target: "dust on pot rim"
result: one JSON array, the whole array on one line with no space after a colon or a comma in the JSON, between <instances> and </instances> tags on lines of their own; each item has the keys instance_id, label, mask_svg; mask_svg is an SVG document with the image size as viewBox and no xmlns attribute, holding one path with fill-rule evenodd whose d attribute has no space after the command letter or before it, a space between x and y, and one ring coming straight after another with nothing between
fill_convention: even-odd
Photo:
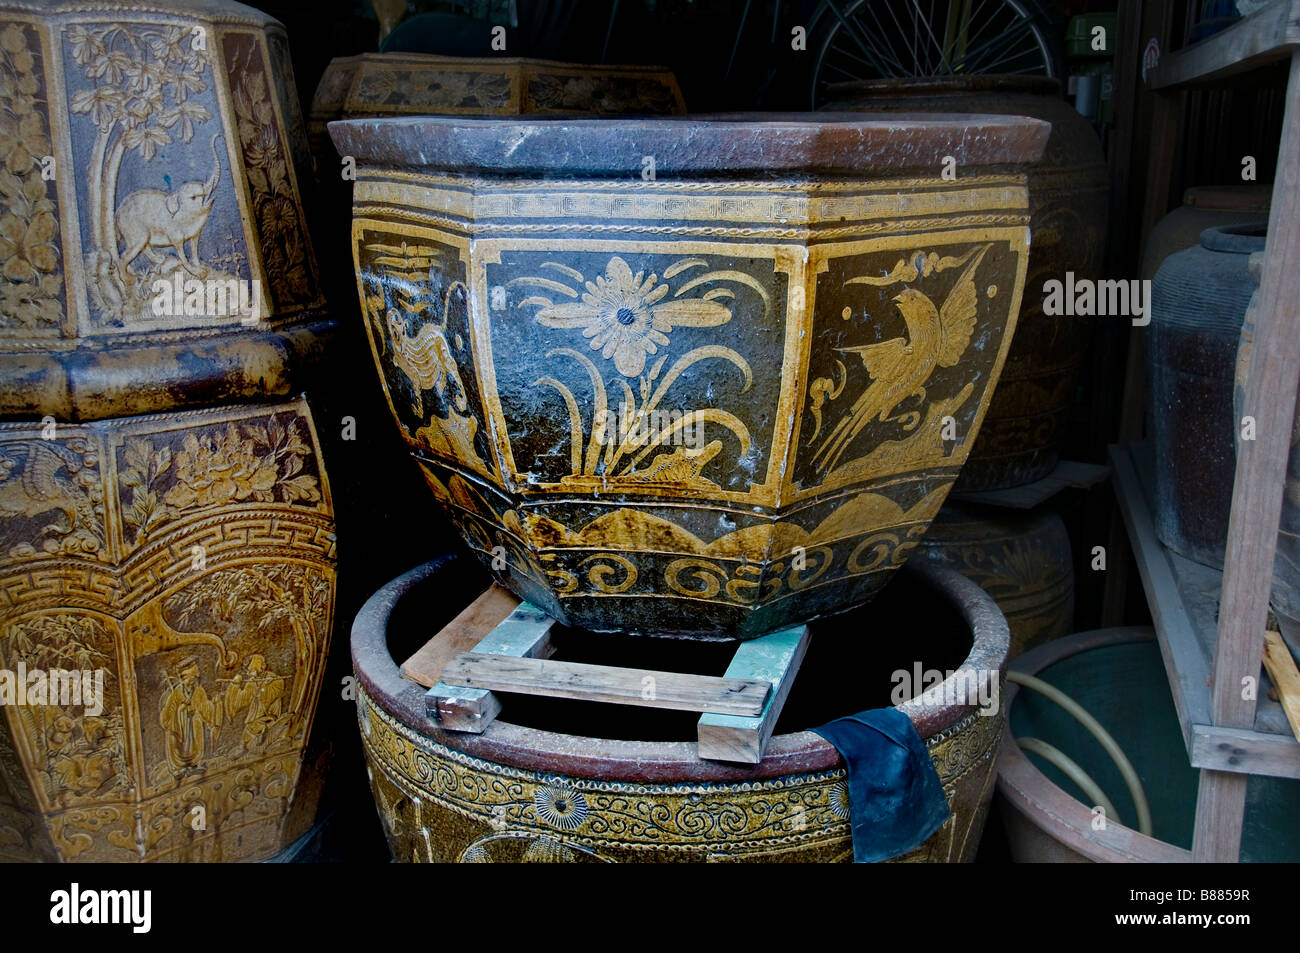
<instances>
[{"instance_id":1,"label":"dust on pot rim","mask_svg":"<svg viewBox=\"0 0 1300 953\"><path fill-rule=\"evenodd\" d=\"M878 175L909 169L939 169L946 156L952 156L961 168L1037 163L1047 143L1051 123L1025 117L991 115L831 113L761 113L626 119L405 117L340 120L327 125L338 152L369 165L561 177L640 175L644 156L653 156L659 176L704 176L721 173Z\"/></svg>"},{"instance_id":2,"label":"dust on pot rim","mask_svg":"<svg viewBox=\"0 0 1300 953\"><path fill-rule=\"evenodd\" d=\"M474 757L523 769L562 773L571 777L611 781L676 782L684 781L717 782L752 780L832 769L842 764L838 751L818 735L807 730L772 736L764 759L756 766L699 760L694 743L608 740L529 728L497 719L481 735L446 732L426 712L425 687L403 677L388 647L389 620L405 597L432 577L469 560L442 555L386 584L365 604L353 623L351 639L353 670L372 703L421 736ZM1004 672L1010 644L1007 623L994 602L977 585L953 570L913 561L899 571L919 579L954 609L972 636L972 646L961 666L944 681L945 697L963 697L954 693L969 672ZM907 714L923 738L932 738L978 712L978 703L928 703L915 698L895 707ZM857 710L849 700L843 715Z\"/></svg>"}]
</instances>

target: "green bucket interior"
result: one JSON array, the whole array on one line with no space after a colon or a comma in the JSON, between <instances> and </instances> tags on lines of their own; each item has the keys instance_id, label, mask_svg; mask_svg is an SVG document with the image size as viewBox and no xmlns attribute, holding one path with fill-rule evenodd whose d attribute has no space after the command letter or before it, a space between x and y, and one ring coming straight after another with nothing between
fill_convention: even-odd
<instances>
[{"instance_id":1,"label":"green bucket interior","mask_svg":"<svg viewBox=\"0 0 1300 953\"><path fill-rule=\"evenodd\" d=\"M1190 768L1157 642L1151 639L1116 643L1077 653L1042 669L1037 676L1063 691L1097 719L1118 743L1138 773L1150 805L1155 838L1186 849L1191 849L1197 791L1197 771ZM1021 686L1011 707L1010 720L1014 738L1033 737L1052 745L1080 765L1110 799L1124 825L1137 829L1136 808L1120 773L1097 740L1070 715L1046 698ZM1300 781L1253 776L1249 779L1240 858L1252 862L1300 862ZM1036 754L1027 754L1036 767L1065 792L1083 803L1089 803L1082 790L1058 769Z\"/></svg>"}]
</instances>

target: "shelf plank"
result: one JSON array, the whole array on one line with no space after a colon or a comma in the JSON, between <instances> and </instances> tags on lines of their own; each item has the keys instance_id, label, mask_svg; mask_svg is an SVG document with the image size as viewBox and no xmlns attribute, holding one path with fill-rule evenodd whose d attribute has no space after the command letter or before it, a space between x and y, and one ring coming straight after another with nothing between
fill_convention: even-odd
<instances>
[{"instance_id":1,"label":"shelf plank","mask_svg":"<svg viewBox=\"0 0 1300 953\"><path fill-rule=\"evenodd\" d=\"M1151 468L1149 447L1143 443L1111 447L1114 486L1150 608L1191 766L1216 772L1258 774L1300 779L1300 744L1296 743L1281 705L1267 698L1268 681L1261 675L1257 693L1259 698L1253 730L1214 726L1210 706L1210 661L1214 652L1222 574L1169 551L1156 539L1150 503Z\"/></svg>"},{"instance_id":2,"label":"shelf plank","mask_svg":"<svg viewBox=\"0 0 1300 953\"><path fill-rule=\"evenodd\" d=\"M1150 87L1157 90L1197 83L1206 83L1251 70L1270 62L1286 58L1300 43L1300 0L1275 0L1275 2L1225 29L1195 44L1165 55L1150 75Z\"/></svg>"},{"instance_id":3,"label":"shelf plank","mask_svg":"<svg viewBox=\"0 0 1300 953\"><path fill-rule=\"evenodd\" d=\"M1233 773L1263 775L1284 778L1300 779L1300 759L1294 738L1287 735L1268 734L1257 731L1216 727L1211 725L1194 725L1191 756L1192 766Z\"/></svg>"},{"instance_id":4,"label":"shelf plank","mask_svg":"<svg viewBox=\"0 0 1300 953\"><path fill-rule=\"evenodd\" d=\"M1210 678L1207 656L1197 640L1196 627L1186 609L1170 564L1154 532L1154 521L1139 479L1130 446L1112 446L1110 451L1116 494L1147 597L1185 743L1190 754L1192 734L1190 725L1210 723L1208 697Z\"/></svg>"}]
</instances>

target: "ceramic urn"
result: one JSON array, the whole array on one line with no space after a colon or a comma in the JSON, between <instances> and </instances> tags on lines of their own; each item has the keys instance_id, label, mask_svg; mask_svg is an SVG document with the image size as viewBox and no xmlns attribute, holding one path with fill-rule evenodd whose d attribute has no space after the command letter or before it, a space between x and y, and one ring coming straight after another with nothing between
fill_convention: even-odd
<instances>
[{"instance_id":1,"label":"ceramic urn","mask_svg":"<svg viewBox=\"0 0 1300 953\"><path fill-rule=\"evenodd\" d=\"M100 0L5 1L0 7L0 497L0 858L75 861L242 860L272 856L311 825L317 794L308 742L331 634L335 581L334 517L321 448L304 390L330 332L298 184L309 165L283 28L254 9L222 0L165 4Z\"/></svg>"},{"instance_id":2,"label":"ceramic urn","mask_svg":"<svg viewBox=\"0 0 1300 953\"><path fill-rule=\"evenodd\" d=\"M502 583L561 621L593 630L743 639L862 603L906 560L962 469L1007 356L1025 281L1028 211L1024 167L1041 156L1049 125L1023 117L823 115L814 120L783 116L599 120L411 118L350 120L329 125L337 150L357 159L352 241L364 319L393 415L439 503ZM955 181L943 175L947 157L962 170Z\"/></svg>"}]
</instances>

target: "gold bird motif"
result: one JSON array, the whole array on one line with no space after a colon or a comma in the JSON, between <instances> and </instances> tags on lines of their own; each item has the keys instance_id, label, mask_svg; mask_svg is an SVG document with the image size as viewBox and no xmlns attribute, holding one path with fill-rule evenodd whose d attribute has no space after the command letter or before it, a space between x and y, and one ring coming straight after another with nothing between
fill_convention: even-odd
<instances>
[{"instance_id":1,"label":"gold bird motif","mask_svg":"<svg viewBox=\"0 0 1300 953\"><path fill-rule=\"evenodd\" d=\"M940 308L936 309L930 298L918 290L907 288L893 298L909 335L874 344L837 349L842 352L858 354L873 381L813 455L816 472L823 473L834 468L856 436L873 420L881 422L903 422L906 432L915 429L923 419L922 409L891 417L900 403L915 394L926 401L925 384L936 367L950 367L956 364L970 343L976 322L976 293L974 274L987 250L986 245L972 259L959 277Z\"/></svg>"},{"instance_id":2,"label":"gold bird motif","mask_svg":"<svg viewBox=\"0 0 1300 953\"><path fill-rule=\"evenodd\" d=\"M442 397L449 380L455 387L454 403L457 410L463 413L467 410L466 392L441 326L433 323L426 324L412 337L407 336L405 323L396 309L389 309L386 316L393 349L393 363L406 375L413 385L413 409L419 420L424 421L423 391L433 389Z\"/></svg>"}]
</instances>

